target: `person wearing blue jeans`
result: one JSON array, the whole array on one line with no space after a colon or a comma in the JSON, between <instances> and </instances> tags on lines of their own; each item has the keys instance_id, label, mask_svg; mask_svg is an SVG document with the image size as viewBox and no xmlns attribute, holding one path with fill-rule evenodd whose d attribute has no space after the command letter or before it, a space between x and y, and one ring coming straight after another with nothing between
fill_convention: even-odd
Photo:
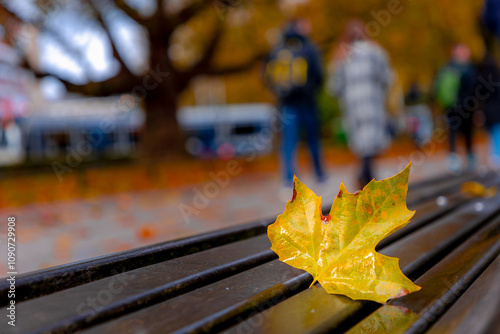
<instances>
[{"instance_id":1,"label":"person wearing blue jeans","mask_svg":"<svg viewBox=\"0 0 500 334\"><path fill-rule=\"evenodd\" d=\"M296 171L295 156L296 148L300 135L300 130L304 129L307 135L307 140L312 157L318 181L322 182L325 178L320 159L319 123L316 105L316 95L321 85L323 78L321 63L318 51L313 43L308 37L310 30L310 25L307 20L298 18L288 23L284 30L282 40L272 51L268 57L265 68L265 81L269 88L273 90L278 98L284 118L282 138L282 152L285 187L293 187L293 177Z\"/></svg>"},{"instance_id":2,"label":"person wearing blue jeans","mask_svg":"<svg viewBox=\"0 0 500 334\"><path fill-rule=\"evenodd\" d=\"M284 124L282 136L282 146L285 174L285 186L292 186L294 176L296 172L295 153L300 134L300 130L305 129L307 141L312 158L317 179L322 182L325 178L320 158L319 123L316 108L308 104L294 104L292 105L283 105Z\"/></svg>"}]
</instances>

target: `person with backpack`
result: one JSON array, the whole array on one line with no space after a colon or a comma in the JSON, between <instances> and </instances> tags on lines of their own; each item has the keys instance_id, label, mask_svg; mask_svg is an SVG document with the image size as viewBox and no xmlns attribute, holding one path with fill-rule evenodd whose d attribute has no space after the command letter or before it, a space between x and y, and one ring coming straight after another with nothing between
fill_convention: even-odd
<instances>
[{"instance_id":1,"label":"person with backpack","mask_svg":"<svg viewBox=\"0 0 500 334\"><path fill-rule=\"evenodd\" d=\"M444 116L449 132L449 148L448 167L451 172L456 173L462 169L462 162L459 156L456 152L456 138L459 133L463 135L465 142L467 157L467 169L472 170L475 166L475 157L473 151L473 114L475 110L467 102L469 97L474 96L476 87L475 76L475 70L470 60L470 50L465 44L458 44L453 47L450 61L439 70L436 80L435 87L435 94L437 102L444 111Z\"/></svg>"},{"instance_id":2,"label":"person with backpack","mask_svg":"<svg viewBox=\"0 0 500 334\"><path fill-rule=\"evenodd\" d=\"M283 115L282 150L283 158L285 186L290 188L293 184L293 177L296 172L295 160L296 148L301 129L305 129L307 141L312 158L317 179L320 183L326 180L320 157L319 122L316 104L316 95L321 85L323 76L319 54L314 44L307 36L309 32L309 22L304 19L295 19L286 25L281 42L269 55L265 68L265 82L277 95Z\"/></svg>"},{"instance_id":3,"label":"person with backpack","mask_svg":"<svg viewBox=\"0 0 500 334\"><path fill-rule=\"evenodd\" d=\"M331 64L332 72L330 76L328 88L330 93L339 97L342 106L344 118L348 131L348 142L350 149L361 159L361 169L358 179L359 188L362 188L374 178L373 165L373 159L389 146L391 139L389 121L386 108L387 93L393 81L394 76L386 52L377 44L368 37L365 30L365 24L361 21L356 19L349 22L346 27L345 31L338 44Z\"/></svg>"}]
</instances>

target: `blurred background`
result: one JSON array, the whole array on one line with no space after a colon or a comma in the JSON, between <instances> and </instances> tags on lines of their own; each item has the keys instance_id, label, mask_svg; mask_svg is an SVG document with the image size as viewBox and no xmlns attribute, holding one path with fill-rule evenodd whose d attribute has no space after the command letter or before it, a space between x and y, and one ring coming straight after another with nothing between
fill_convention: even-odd
<instances>
[{"instance_id":1,"label":"blurred background","mask_svg":"<svg viewBox=\"0 0 500 334\"><path fill-rule=\"evenodd\" d=\"M314 127L306 129L319 137L321 171L310 161L308 144L314 154L311 135L295 134L301 143L290 147L296 166L292 171L327 202L332 201L342 180L351 192L361 188L359 167L366 169L365 156L353 149L353 139L367 132L354 133L346 116L345 101L328 86L342 62L338 55L348 22L355 18L363 21L361 36L385 53L391 74L384 92L385 121L390 127L390 143L372 155L374 178L380 179L393 175L413 160L411 183L430 176L461 173L470 168L482 171L496 166L490 153L492 138L480 103L469 118L474 128L471 153L459 139L456 149L450 151L446 108L440 102L436 81L458 43L467 48L471 65L483 63L486 52L498 60L498 47L487 48L481 27L484 1L421 0L367 0L363 1L281 0L0 0L0 218L7 222L7 216L17 216L18 272L26 272L266 218L273 218L282 212L292 192L286 181L287 159L283 159L283 129L287 129L286 100L266 76L275 51L286 46L283 30L292 23L303 22L297 31L315 50L323 77L314 91ZM0 228L0 246L4 253L8 227ZM6 272L6 256L0 257L0 272Z\"/></svg>"}]
</instances>

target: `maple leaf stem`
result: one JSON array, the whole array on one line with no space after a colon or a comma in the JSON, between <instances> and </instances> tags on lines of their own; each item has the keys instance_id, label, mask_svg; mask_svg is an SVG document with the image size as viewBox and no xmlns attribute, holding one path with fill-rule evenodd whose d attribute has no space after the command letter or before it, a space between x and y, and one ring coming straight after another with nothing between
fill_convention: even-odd
<instances>
[{"instance_id":1,"label":"maple leaf stem","mask_svg":"<svg viewBox=\"0 0 500 334\"><path fill-rule=\"evenodd\" d=\"M315 278L309 287L310 289L317 281Z\"/></svg>"}]
</instances>

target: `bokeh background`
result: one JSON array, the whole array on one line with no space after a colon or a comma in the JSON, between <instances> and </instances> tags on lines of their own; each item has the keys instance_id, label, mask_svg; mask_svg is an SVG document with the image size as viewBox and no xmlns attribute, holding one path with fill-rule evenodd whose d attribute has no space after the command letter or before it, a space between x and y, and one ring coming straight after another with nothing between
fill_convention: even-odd
<instances>
[{"instance_id":1,"label":"bokeh background","mask_svg":"<svg viewBox=\"0 0 500 334\"><path fill-rule=\"evenodd\" d=\"M319 47L325 72L346 23L354 17L362 19L370 36L386 50L396 74L396 80L388 95L388 108L398 133L391 146L377 161L377 178L389 177L413 159L412 182L444 173L447 145L442 111L429 100L435 129L443 129L424 146L416 145L409 134L404 97L412 83L418 83L426 96L430 94L437 71L448 59L453 44L464 43L471 49L473 61L480 61L485 51L478 26L483 1L421 0L354 0L348 1L302 0L5 0L0 2L0 118L13 125L7 145L0 147L0 220L0 247L6 251L7 216L17 216L18 272L26 272L195 234L237 224L275 217L283 210L289 193L282 186L279 153L279 133L270 126L279 118L276 98L263 82L263 66L266 56L278 41L285 23L293 17L307 18L311 24L311 38ZM322 89L318 96L323 154L329 179L320 185L312 176L308 153L299 147L299 176L327 201L331 201L342 180L354 192L358 160L349 150L338 101ZM488 141L477 118L475 140L479 169L487 168ZM6 255L0 258L0 272L5 272Z\"/></svg>"}]
</instances>

